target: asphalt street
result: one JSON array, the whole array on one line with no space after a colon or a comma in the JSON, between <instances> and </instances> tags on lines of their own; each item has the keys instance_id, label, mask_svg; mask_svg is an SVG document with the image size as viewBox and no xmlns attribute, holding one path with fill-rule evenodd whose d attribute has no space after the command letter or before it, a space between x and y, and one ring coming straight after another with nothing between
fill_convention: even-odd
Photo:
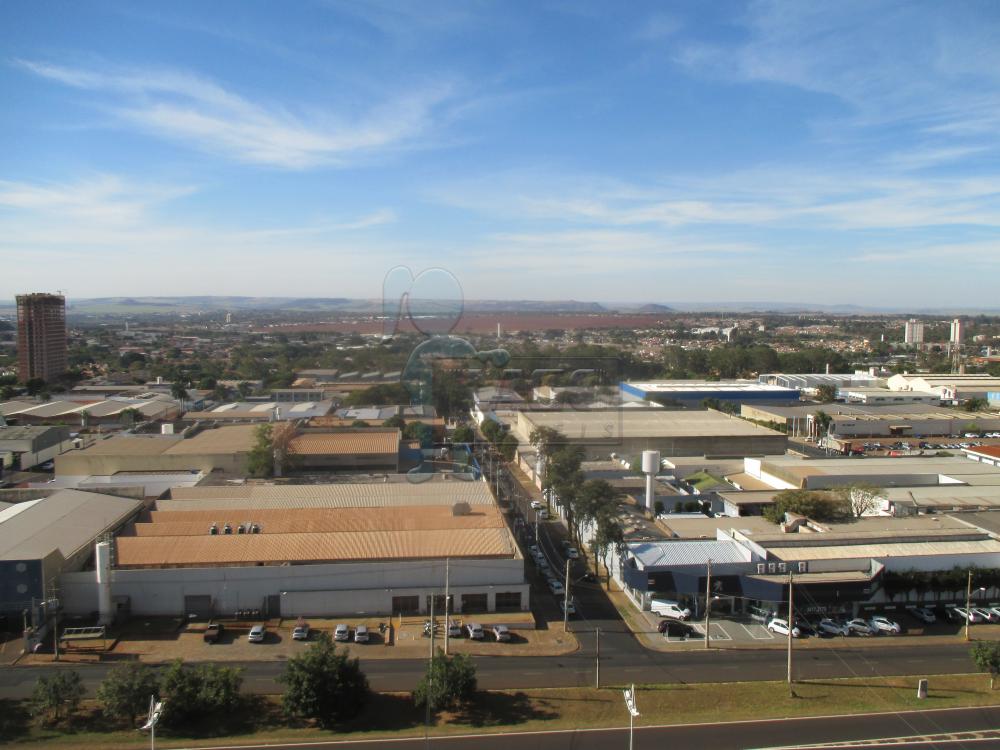
<instances>
[{"instance_id":1,"label":"asphalt street","mask_svg":"<svg viewBox=\"0 0 1000 750\"><path fill-rule=\"evenodd\" d=\"M999 748L996 729L1000 724L1000 707L915 712L691 725L635 728L633 749L710 747L714 750L804 750L817 747L919 747L928 750L934 748ZM286 749L336 747L345 750L411 750L421 746L443 750L504 750L514 746L545 750L604 750L629 747L629 729L623 727L612 729L499 734L350 742L274 744L267 747ZM226 745L227 750L235 750L260 746Z\"/></svg>"}]
</instances>

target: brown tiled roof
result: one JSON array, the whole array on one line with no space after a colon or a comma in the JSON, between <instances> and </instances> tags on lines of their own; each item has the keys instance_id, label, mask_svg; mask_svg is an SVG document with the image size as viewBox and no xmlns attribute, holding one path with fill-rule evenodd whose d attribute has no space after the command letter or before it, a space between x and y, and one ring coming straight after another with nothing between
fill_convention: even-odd
<instances>
[{"instance_id":1,"label":"brown tiled roof","mask_svg":"<svg viewBox=\"0 0 1000 750\"><path fill-rule=\"evenodd\" d=\"M151 515L152 523L137 523L135 529L137 536L195 536L208 534L208 527L215 523L221 529L227 522L234 528L248 521L259 524L267 534L286 533L359 532L408 530L412 531L446 529L503 528L504 522L497 508L490 506L477 506L469 515L455 516L449 506L423 506L404 509L358 508L265 509L253 511L242 509L187 511L153 511Z\"/></svg>"},{"instance_id":2,"label":"brown tiled roof","mask_svg":"<svg viewBox=\"0 0 1000 750\"><path fill-rule=\"evenodd\" d=\"M298 435L291 441L290 452L300 455L325 455L386 454L395 455L399 451L400 434L398 430L356 431L340 433L307 433Z\"/></svg>"},{"instance_id":3,"label":"brown tiled roof","mask_svg":"<svg viewBox=\"0 0 1000 750\"><path fill-rule=\"evenodd\" d=\"M330 562L459 558L509 558L515 555L507 530L502 528L456 530L345 532L232 535L147 537L120 537L117 542L118 567L165 567L264 564L280 564L288 562Z\"/></svg>"}]
</instances>

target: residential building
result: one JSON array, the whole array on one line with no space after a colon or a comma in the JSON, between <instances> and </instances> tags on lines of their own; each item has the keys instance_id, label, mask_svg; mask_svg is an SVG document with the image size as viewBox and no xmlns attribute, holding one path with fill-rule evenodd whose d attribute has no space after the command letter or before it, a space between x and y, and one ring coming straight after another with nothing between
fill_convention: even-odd
<instances>
[{"instance_id":1,"label":"residential building","mask_svg":"<svg viewBox=\"0 0 1000 750\"><path fill-rule=\"evenodd\" d=\"M52 383L65 373L67 366L67 334L65 316L65 299L63 295L34 293L16 296L18 323L18 377L22 383L36 378Z\"/></svg>"}]
</instances>

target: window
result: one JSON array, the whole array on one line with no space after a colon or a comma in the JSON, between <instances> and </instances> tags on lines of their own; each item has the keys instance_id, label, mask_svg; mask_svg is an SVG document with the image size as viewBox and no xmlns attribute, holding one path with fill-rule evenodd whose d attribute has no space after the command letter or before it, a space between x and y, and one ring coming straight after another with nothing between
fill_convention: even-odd
<instances>
[{"instance_id":1,"label":"window","mask_svg":"<svg viewBox=\"0 0 1000 750\"><path fill-rule=\"evenodd\" d=\"M787 567L786 563L782 562L778 564L778 572L783 573L787 572Z\"/></svg>"},{"instance_id":2,"label":"window","mask_svg":"<svg viewBox=\"0 0 1000 750\"><path fill-rule=\"evenodd\" d=\"M808 573L808 562L804 561L800 561L798 564L798 573Z\"/></svg>"}]
</instances>

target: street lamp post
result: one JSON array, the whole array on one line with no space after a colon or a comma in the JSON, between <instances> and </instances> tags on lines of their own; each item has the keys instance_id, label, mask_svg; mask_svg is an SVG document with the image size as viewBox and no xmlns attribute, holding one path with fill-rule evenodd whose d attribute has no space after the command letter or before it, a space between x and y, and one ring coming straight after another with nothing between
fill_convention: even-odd
<instances>
[{"instance_id":1,"label":"street lamp post","mask_svg":"<svg viewBox=\"0 0 1000 750\"><path fill-rule=\"evenodd\" d=\"M970 642L970 625L972 617L971 607L972 585L972 572L971 568L968 572L967 585L967 592L965 612L966 613L965 617L966 621L965 626L965 640ZM978 592L985 592L985 587L980 587L975 590Z\"/></svg>"}]
</instances>

